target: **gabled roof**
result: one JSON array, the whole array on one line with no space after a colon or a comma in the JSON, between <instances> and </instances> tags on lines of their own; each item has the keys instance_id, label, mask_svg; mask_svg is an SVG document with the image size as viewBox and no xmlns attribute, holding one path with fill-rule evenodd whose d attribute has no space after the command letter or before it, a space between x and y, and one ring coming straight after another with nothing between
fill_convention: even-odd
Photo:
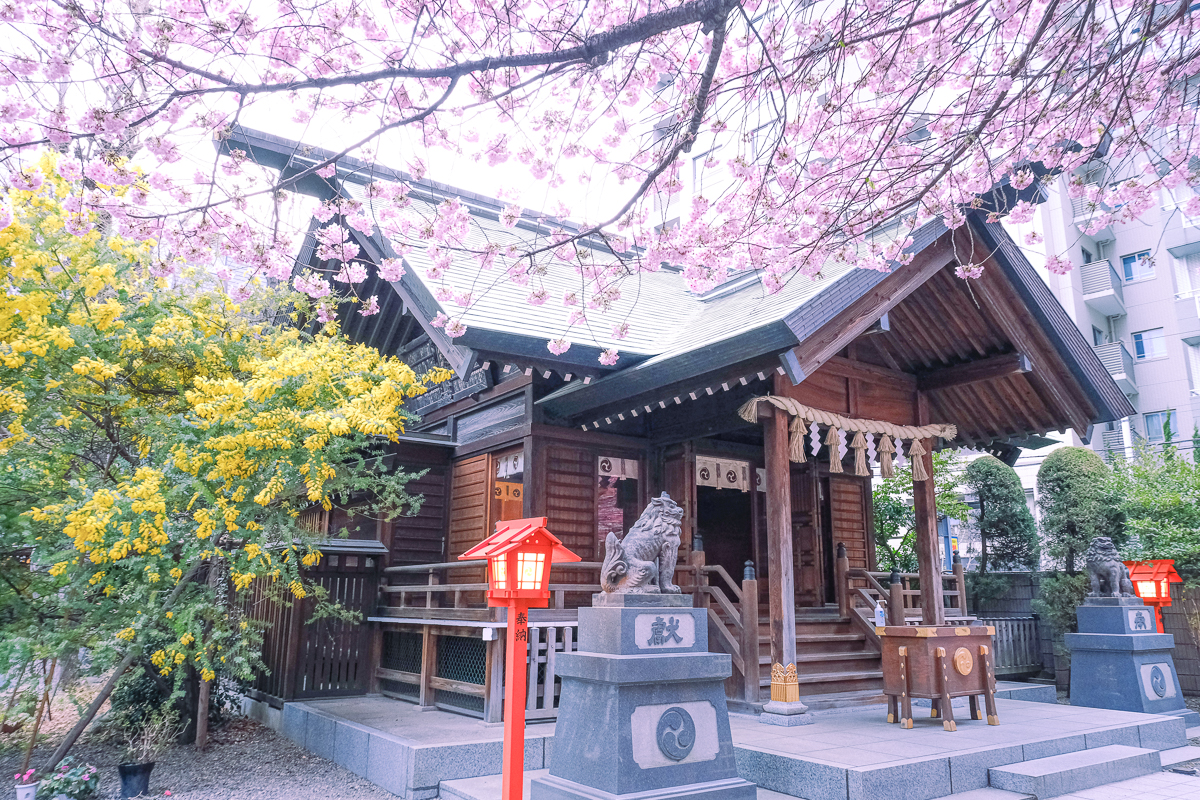
<instances>
[{"instance_id":1,"label":"gabled roof","mask_svg":"<svg viewBox=\"0 0 1200 800\"><path fill-rule=\"evenodd\" d=\"M469 309L437 301L426 270L433 265L425 252L416 249L405 257L407 274L390 286L461 375L478 356L538 359L586 367L594 374L609 372L597 381L574 381L537 402L551 419L579 421L582 415L613 408L651 392L753 362L755 371L779 368L775 355L819 337L831 338L830 327L838 316L878 295L891 276L905 272L902 266L890 274L829 263L817 278L793 277L780 292L769 295L754 276L703 297L688 291L681 274L669 270L640 274L628 280L610 312L592 319L587 334L596 344L577 344L557 358L546 351L546 340L563 335L571 308L564 308L561 295L586 283L573 266L544 253L542 283L549 295L540 307L525 302L529 290L497 273L482 273L473 265L447 271L448 282L455 291L473 293ZM1012 438L1062 426L1065 418L1078 427L1128 416L1134 410L1045 284L1000 224L987 222L982 211L969 214L969 229L1011 287L1054 353L1052 369L1070 375L1071 409L1033 417L1022 430L991 438ZM430 216L441 201L454 196L468 207L472 220L467 246L481 247L487 242L545 245L556 229L579 230L569 222L526 213L512 231L499 223L500 201L428 181L414 181L405 173L343 157L330 181L308 178L300 188L326 198L338 190L362 200L364 186L376 178L410 183L413 206ZM256 162L280 169L283 176L334 154L258 132L239 129L220 146L244 148ZM910 254L936 253L954 235L937 219L914 231ZM440 312L461 316L469 332L454 341L428 323ZM370 238L353 232L371 260L397 256L377 228ZM587 256L603 264L620 259L600 241L584 242ZM623 355L614 369L597 366L601 347L616 347ZM904 368L917 371L960 363L944 356ZM395 326L381 314L356 323L359 328ZM613 323L629 321L630 337L619 341L610 334ZM1048 389L1042 402L1051 407L1064 396ZM306 244L308 258L313 253L311 232ZM894 306L903 295L883 299ZM810 373L823 361L805 365Z\"/></svg>"},{"instance_id":2,"label":"gabled roof","mask_svg":"<svg viewBox=\"0 0 1200 800\"><path fill-rule=\"evenodd\" d=\"M459 556L459 560L482 559L505 554L519 548L532 540L540 544L548 544L551 548L551 563L580 562L580 557L562 545L561 541L546 528L547 517L504 521L498 522L495 533Z\"/></svg>"}]
</instances>

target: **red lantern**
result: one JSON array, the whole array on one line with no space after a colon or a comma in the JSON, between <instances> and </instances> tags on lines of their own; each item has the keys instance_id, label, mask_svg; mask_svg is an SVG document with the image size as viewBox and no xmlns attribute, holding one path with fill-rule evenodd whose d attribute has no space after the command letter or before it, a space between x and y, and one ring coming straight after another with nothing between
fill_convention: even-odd
<instances>
[{"instance_id":1,"label":"red lantern","mask_svg":"<svg viewBox=\"0 0 1200 800\"><path fill-rule=\"evenodd\" d=\"M1130 561L1124 562L1128 569L1135 594L1147 604L1154 607L1158 632L1164 632L1161 609L1171 605L1170 584L1183 581L1173 567L1174 562L1171 558L1145 561Z\"/></svg>"},{"instance_id":2,"label":"red lantern","mask_svg":"<svg viewBox=\"0 0 1200 800\"><path fill-rule=\"evenodd\" d=\"M560 540L546 529L546 517L498 522L494 534L459 556L460 560L487 559L488 586L488 606L507 606L505 667L504 726L502 800L521 800L523 792L523 770L526 688L525 671L528 643L528 608L533 607L547 608L550 595L549 584L550 564L581 561L580 557L563 546Z\"/></svg>"}]
</instances>

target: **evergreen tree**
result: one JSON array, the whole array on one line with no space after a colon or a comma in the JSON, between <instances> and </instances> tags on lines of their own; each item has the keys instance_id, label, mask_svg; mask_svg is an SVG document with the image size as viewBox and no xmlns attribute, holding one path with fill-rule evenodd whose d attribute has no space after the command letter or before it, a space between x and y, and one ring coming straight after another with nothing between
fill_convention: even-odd
<instances>
[{"instance_id":1,"label":"evergreen tree","mask_svg":"<svg viewBox=\"0 0 1200 800\"><path fill-rule=\"evenodd\" d=\"M1070 575L1075 575L1083 554L1094 536L1107 536L1120 546L1124 538L1124 517L1110 495L1111 472L1100 456L1090 449L1081 447L1064 447L1053 452L1043 462L1037 474L1042 541L1048 555Z\"/></svg>"},{"instance_id":2,"label":"evergreen tree","mask_svg":"<svg viewBox=\"0 0 1200 800\"><path fill-rule=\"evenodd\" d=\"M902 572L917 572L917 559L915 545L915 518L912 493L913 489L911 461L895 470L894 477L882 479L875 484L873 490L876 549L880 570L896 569ZM964 521L968 518L970 509L962 502L960 487L962 459L955 450L942 450L932 453L936 509L939 518L950 518Z\"/></svg>"},{"instance_id":3,"label":"evergreen tree","mask_svg":"<svg viewBox=\"0 0 1200 800\"><path fill-rule=\"evenodd\" d=\"M1035 569L1039 561L1038 542L1035 522L1026 504L1025 494L1018 477L1012 468L993 456L987 455L970 462L965 473L965 483L978 497L979 510L975 523L981 542L980 573L986 573L989 566L999 569Z\"/></svg>"}]
</instances>

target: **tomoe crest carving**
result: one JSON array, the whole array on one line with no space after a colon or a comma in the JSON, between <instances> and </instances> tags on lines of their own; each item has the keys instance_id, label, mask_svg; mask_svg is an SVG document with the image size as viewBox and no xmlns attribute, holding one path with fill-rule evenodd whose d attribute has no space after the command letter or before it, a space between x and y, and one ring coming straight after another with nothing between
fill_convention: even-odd
<instances>
[{"instance_id":1,"label":"tomoe crest carving","mask_svg":"<svg viewBox=\"0 0 1200 800\"><path fill-rule=\"evenodd\" d=\"M664 711L657 724L656 739L662 753L674 761L681 761L691 753L696 741L696 729L693 719L687 711L679 707L672 707Z\"/></svg>"}]
</instances>

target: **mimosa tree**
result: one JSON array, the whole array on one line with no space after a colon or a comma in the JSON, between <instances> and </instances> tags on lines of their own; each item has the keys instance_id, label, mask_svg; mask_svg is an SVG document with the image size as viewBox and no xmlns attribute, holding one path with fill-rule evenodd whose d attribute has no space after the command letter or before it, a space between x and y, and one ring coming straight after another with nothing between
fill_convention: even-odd
<instances>
[{"instance_id":1,"label":"mimosa tree","mask_svg":"<svg viewBox=\"0 0 1200 800\"><path fill-rule=\"evenodd\" d=\"M6 219L0 220L0 426L0 540L9 614L0 619L0 657L56 657L90 647L100 670L116 664L115 676L144 656L165 676L191 664L207 682L219 670L246 678L252 673L257 630L239 614L237 594L258 581L270 581L297 599L308 592L300 570L321 558L312 537L294 521L310 503L328 507L351 492L371 489L375 513L395 516L420 501L404 492L409 473L379 470L373 457L412 420L403 403L448 373L415 374L407 365L364 346L351 344L331 324L312 334L294 324L309 310L306 297L264 286L238 303L202 270L171 260L152 242L110 234L110 221L78 204L86 189L54 155L43 155L24 190L9 191ZM124 191L146 191L136 180Z\"/></svg>"}]
</instances>

